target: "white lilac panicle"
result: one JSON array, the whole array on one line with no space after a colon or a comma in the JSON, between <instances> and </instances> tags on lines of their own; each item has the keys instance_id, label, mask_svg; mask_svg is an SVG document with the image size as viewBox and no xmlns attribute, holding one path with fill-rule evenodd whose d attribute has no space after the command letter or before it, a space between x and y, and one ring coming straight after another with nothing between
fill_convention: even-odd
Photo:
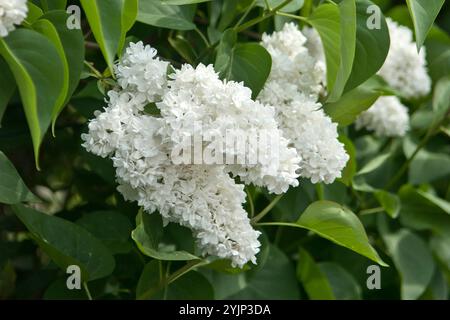
<instances>
[{"instance_id":1,"label":"white lilac panicle","mask_svg":"<svg viewBox=\"0 0 450 320\"><path fill-rule=\"evenodd\" d=\"M28 12L27 1L25 0L0 0L0 37L6 37L9 33L15 29L15 25L20 25L26 17Z\"/></svg>"},{"instance_id":2,"label":"white lilac panicle","mask_svg":"<svg viewBox=\"0 0 450 320\"><path fill-rule=\"evenodd\" d=\"M321 104L317 102L319 93L324 90L326 69L323 54L320 50L321 42L317 32L307 29L307 39L294 23L287 23L282 30L271 35L264 35L262 45L266 47L272 57L273 62L271 72L264 88L258 98L261 102L275 106L277 120L284 137L289 140L296 149L301 159L300 164L300 176L310 179L314 183L322 182L331 183L340 176L349 158L342 143L338 139L337 125L323 112ZM307 48L308 42L312 49Z\"/></svg>"},{"instance_id":3,"label":"white lilac panicle","mask_svg":"<svg viewBox=\"0 0 450 320\"><path fill-rule=\"evenodd\" d=\"M212 65L207 66L200 64L195 68L186 64L169 76L168 89L161 102L156 103L167 125L168 135L175 147L180 147L191 141L191 136L212 137L218 136L224 137L233 132L240 132L244 134L238 139L243 139L251 133L266 132L277 139L276 144L277 150L271 150L271 144L258 144L258 150L260 157L256 163L251 163L244 161L237 165L233 162L228 168L235 175L239 175L245 182L268 188L269 192L280 193L287 191L290 185L294 186L298 185L297 172L299 159L295 150L288 147L289 142L283 138L276 121L274 108L252 100L250 89L237 82L220 80ZM234 144L225 143L222 148L223 158L248 159L249 148L236 148ZM278 162L271 159L267 161L259 161L264 157L270 155L273 151L278 158Z\"/></svg>"},{"instance_id":4,"label":"white lilac panicle","mask_svg":"<svg viewBox=\"0 0 450 320\"><path fill-rule=\"evenodd\" d=\"M272 57L272 68L267 82L271 85L265 87L260 95L262 96L264 101L271 101L274 105L287 103L296 97L298 91L305 95L310 96L317 101L319 95L324 89L325 70L322 62L318 60L311 54L306 46L307 39L294 23L286 23L281 31L275 32L270 35L263 34L261 45L265 47Z\"/></svg>"},{"instance_id":5,"label":"white lilac panicle","mask_svg":"<svg viewBox=\"0 0 450 320\"><path fill-rule=\"evenodd\" d=\"M391 87L397 90L404 98L419 98L428 94L431 89L431 81L427 72L426 61L426 50L423 46L418 54L416 44L413 40L413 33L409 28L402 26L388 18L387 21L390 35L391 43L387 58L379 73Z\"/></svg>"},{"instance_id":6,"label":"white lilac panicle","mask_svg":"<svg viewBox=\"0 0 450 320\"><path fill-rule=\"evenodd\" d=\"M225 166L191 165L173 165L169 158L171 146L170 139L163 136L166 124L163 118L158 118L143 114L142 110L146 102L141 95L134 95L128 92L113 92L109 93L109 106L101 113L97 112L96 118L90 121L88 134L83 135L84 147L89 151L100 156L110 156L116 169L116 177L119 184L118 189L128 201L137 201L149 214L157 211L168 221L175 222L192 229L203 254L210 254L225 258L231 259L233 265L241 267L249 261L256 262L255 256L258 252L260 244L258 240L259 233L252 228L246 213L242 206L245 200L243 185L238 185L225 171Z\"/></svg>"},{"instance_id":7,"label":"white lilac panicle","mask_svg":"<svg viewBox=\"0 0 450 320\"><path fill-rule=\"evenodd\" d=\"M89 132L82 135L83 145L88 151L102 157L110 157L116 170L116 178L119 184L118 189L128 201L137 201L149 214L157 211L168 221L179 223L192 229L202 253L230 259L233 265L241 267L249 261L255 262L260 245L258 239L259 233L253 229L242 205L246 196L242 185L236 183L229 173L241 176L244 182L267 186L271 192L284 192L291 185L297 185L298 156L295 149L288 147L289 141L282 137L277 126L274 108L252 100L250 90L239 83L220 80L212 67L200 65L196 68L185 65L167 79L167 64L157 59L155 50L138 42L131 45L117 67L118 79L120 87L108 93L107 107L95 113L95 118L88 123ZM213 136L218 133L223 136L225 129L239 129L243 132L257 132L260 128L279 135L279 165L274 166L269 150L264 149L262 153L268 161L257 165L196 164L174 164L171 152L184 141L185 135L196 135L192 130L192 122L201 122L202 128L200 134ZM143 109L150 102L156 102L162 114L158 117L146 114ZM234 156L241 155L225 144L223 151Z\"/></svg>"},{"instance_id":8,"label":"white lilac panicle","mask_svg":"<svg viewBox=\"0 0 450 320\"><path fill-rule=\"evenodd\" d=\"M385 97L381 97L366 111L359 116L355 124L357 129L366 128L367 130L374 131L377 136L388 137L401 137L405 135L409 128L409 122L408 109L400 101L396 96L386 96Z\"/></svg>"},{"instance_id":9,"label":"white lilac panicle","mask_svg":"<svg viewBox=\"0 0 450 320\"><path fill-rule=\"evenodd\" d=\"M167 71L169 64L168 62L162 61L156 56L157 52L156 49L152 48L148 45L144 46L142 41L135 43L130 43L121 60L116 67L116 71L119 85L126 90L142 94L151 102L157 101L164 93L167 83Z\"/></svg>"},{"instance_id":10,"label":"white lilac panicle","mask_svg":"<svg viewBox=\"0 0 450 320\"><path fill-rule=\"evenodd\" d=\"M213 255L222 258L230 259L233 265L241 267L249 261L256 263L256 255L259 251L260 244L258 240L260 233L252 228L246 212L242 206L246 196L242 185L237 184L224 170L223 166L193 165L172 165L163 168L162 177L159 181L150 187L135 189L126 184L121 184L119 190L128 190L132 200L138 196L138 204L149 212L155 204L159 212L166 221L174 222L190 228L193 232L197 239L197 243L203 255Z\"/></svg>"},{"instance_id":11,"label":"white lilac panicle","mask_svg":"<svg viewBox=\"0 0 450 320\"><path fill-rule=\"evenodd\" d=\"M279 109L278 117L280 126L283 130L285 137L292 141L302 159L300 163L300 175L311 180L312 183L324 182L325 183L332 183L336 178L340 178L342 171L345 167L349 157L345 150L344 146L338 139L337 124L332 122L320 107L321 105L303 96L299 95L293 102Z\"/></svg>"}]
</instances>

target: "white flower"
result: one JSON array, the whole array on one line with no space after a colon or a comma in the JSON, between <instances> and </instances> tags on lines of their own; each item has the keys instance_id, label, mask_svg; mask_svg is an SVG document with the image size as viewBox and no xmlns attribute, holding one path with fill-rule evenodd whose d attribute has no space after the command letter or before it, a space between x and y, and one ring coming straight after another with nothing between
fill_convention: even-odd
<instances>
[{"instance_id":1,"label":"white flower","mask_svg":"<svg viewBox=\"0 0 450 320\"><path fill-rule=\"evenodd\" d=\"M0 0L0 37L6 37L11 30L12 32L15 28L15 25L20 25L26 17L28 12L27 1L25 0Z\"/></svg>"},{"instance_id":2,"label":"white flower","mask_svg":"<svg viewBox=\"0 0 450 320\"><path fill-rule=\"evenodd\" d=\"M242 178L244 182L267 187L270 192L279 193L285 192L292 185L298 185L296 170L298 169L298 157L294 149L288 147L288 141L283 138L277 126L274 108L262 104L251 99L251 90L236 82L220 80L212 65L206 66L201 64L194 68L189 65L185 65L170 76L169 87L161 102L157 104L162 116L167 123L168 135L176 148L186 144L186 138L195 137L210 137L219 136L225 138L231 132L243 132L241 139L247 138L252 134L267 132L276 140L277 150L271 150L271 144L260 144L258 150L260 157L268 157L273 151L279 160L275 162L273 158L252 164L247 161L238 165L231 164L228 169ZM249 150L245 148L236 148L234 144L225 144L223 150L223 158L247 159ZM194 124L200 124L197 128Z\"/></svg>"},{"instance_id":3,"label":"white flower","mask_svg":"<svg viewBox=\"0 0 450 320\"><path fill-rule=\"evenodd\" d=\"M159 212L165 220L175 222L192 229L202 253L230 259L233 265L241 267L250 260L255 264L260 245L258 239L259 233L253 229L242 205L246 197L243 184L237 184L230 174L237 175L245 182L267 187L272 192L278 193L285 192L290 185L298 185L299 158L295 149L289 146L290 142L282 136L276 121L274 108L251 100L251 91L240 83L221 81L212 66L199 65L196 69L186 64L167 79L167 64L156 58L156 50L139 44L132 44L116 69L121 90L109 92L108 106L102 111L97 111L88 126L90 132L82 135L83 145L88 151L103 157L110 157L115 168L119 191L128 201L136 201L148 213ZM227 142L219 150L225 157L246 157L259 153L265 161L253 163L223 164L175 164L171 153L186 143L186 137L198 135L205 139L202 143L212 143L205 137L226 136L228 130L239 130L245 134L256 134L263 130L269 131L275 137L277 152L274 156L268 143L257 145L258 149L236 148ZM155 101L162 115L155 117L145 113L145 105ZM197 130L192 124L197 122L203 125Z\"/></svg>"},{"instance_id":4,"label":"white flower","mask_svg":"<svg viewBox=\"0 0 450 320\"><path fill-rule=\"evenodd\" d=\"M246 213L242 206L246 196L242 185L238 185L225 171L225 166L191 165L174 165L169 158L172 145L168 137L164 136L166 123L163 118L158 118L144 114L142 110L146 102L139 93L136 97L128 92L113 92L109 93L109 104L102 113L97 112L96 118L89 123L89 133L82 136L85 148L92 153L102 156L110 156L116 169L116 177L119 184L118 189L128 201L137 201L149 214L157 211L168 221L172 221L191 228L198 240L198 244L203 254L210 254L231 259L233 265L241 267L249 261L256 262L255 256L258 252L260 244L258 240L259 233L252 228Z\"/></svg>"},{"instance_id":5,"label":"white flower","mask_svg":"<svg viewBox=\"0 0 450 320\"><path fill-rule=\"evenodd\" d=\"M252 228L246 212L242 206L246 196L242 185L236 184L232 178L224 172L223 166L194 165L171 165L164 168L160 179L155 184L142 188L135 189L126 184L122 184L118 190L132 190L131 195L138 198L138 203L148 212L158 210L165 220L177 223L190 228L193 232L197 239L197 243L203 255L213 255L223 258L230 259L233 265L241 267L249 261L256 263L256 255L259 251L260 244L258 240L259 233Z\"/></svg>"},{"instance_id":6,"label":"white flower","mask_svg":"<svg viewBox=\"0 0 450 320\"><path fill-rule=\"evenodd\" d=\"M139 43L131 43L127 49L121 60L116 67L116 71L119 85L124 89L131 91L135 91L145 95L147 99L151 102L157 101L163 94L166 88L167 80L167 69L170 63L160 60L157 56L156 58L157 51L148 45L144 46L141 40Z\"/></svg>"},{"instance_id":7,"label":"white flower","mask_svg":"<svg viewBox=\"0 0 450 320\"><path fill-rule=\"evenodd\" d=\"M271 35L263 34L261 43L271 55L272 59L272 68L267 82L273 86L264 88L260 95L265 102L274 105L287 103L296 97L298 91L305 95L311 95L315 101L324 89L325 77L325 69L323 63L310 53L307 47L307 39L294 23L286 23L281 31L272 33Z\"/></svg>"},{"instance_id":8,"label":"white flower","mask_svg":"<svg viewBox=\"0 0 450 320\"><path fill-rule=\"evenodd\" d=\"M142 96L138 95L136 96L130 93L118 93L114 91L108 92L109 100L108 107L104 108L103 112L97 110L94 114L95 118L88 123L89 133L81 135L84 141L83 146L90 152L102 157L106 157L112 154L120 144L123 133L123 126L130 121L132 115L142 109L145 104L145 101Z\"/></svg>"},{"instance_id":9,"label":"white flower","mask_svg":"<svg viewBox=\"0 0 450 320\"><path fill-rule=\"evenodd\" d=\"M391 87L397 90L404 98L418 98L427 95L431 89L431 81L428 75L426 65L426 52L425 47L421 48L420 53L417 52L417 48L413 38L413 32L408 28L400 25L388 18L387 21L390 35L391 43L387 58L379 73Z\"/></svg>"},{"instance_id":10,"label":"white flower","mask_svg":"<svg viewBox=\"0 0 450 320\"><path fill-rule=\"evenodd\" d=\"M317 102L320 93L324 91L325 83L326 65L322 46L319 35L312 29L304 29L307 39L294 23L284 24L283 30L270 35L263 35L262 45L266 47L272 57L272 69L264 88L258 97L259 101L275 106L277 120L284 137L289 140L296 149L300 157L300 176L308 178L314 183L320 182L331 183L340 176L349 158L342 143L338 140L337 125L323 112L321 104Z\"/></svg>"},{"instance_id":11,"label":"white flower","mask_svg":"<svg viewBox=\"0 0 450 320\"><path fill-rule=\"evenodd\" d=\"M280 107L278 115L279 122L285 137L292 141L302 159L300 163L300 176L308 178L314 183L322 182L331 183L337 178L341 178L341 172L345 167L349 157L345 150L344 146L338 139L337 124L332 122L322 109L320 103L316 103L308 98L300 95L291 103Z\"/></svg>"},{"instance_id":12,"label":"white flower","mask_svg":"<svg viewBox=\"0 0 450 320\"><path fill-rule=\"evenodd\" d=\"M365 128L369 130L374 131L377 136L393 137L397 136L401 137L404 136L409 128L409 122L408 109L400 101L396 96L386 96L385 97L381 97L366 111L359 116L355 124L357 129Z\"/></svg>"}]
</instances>

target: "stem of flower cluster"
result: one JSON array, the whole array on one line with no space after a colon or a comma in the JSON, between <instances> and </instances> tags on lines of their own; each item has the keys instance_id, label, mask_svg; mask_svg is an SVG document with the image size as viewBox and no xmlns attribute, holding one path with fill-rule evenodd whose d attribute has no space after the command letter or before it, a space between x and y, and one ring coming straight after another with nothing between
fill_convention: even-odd
<instances>
[{"instance_id":1,"label":"stem of flower cluster","mask_svg":"<svg viewBox=\"0 0 450 320\"><path fill-rule=\"evenodd\" d=\"M195 30L205 44L207 48L208 46L208 49L211 45L208 40L202 32L196 27L194 30Z\"/></svg>"},{"instance_id":2,"label":"stem of flower cluster","mask_svg":"<svg viewBox=\"0 0 450 320\"><path fill-rule=\"evenodd\" d=\"M247 196L250 209L250 217L253 218L255 213L254 206L253 198L252 197L250 193L246 187L245 189Z\"/></svg>"},{"instance_id":3,"label":"stem of flower cluster","mask_svg":"<svg viewBox=\"0 0 450 320\"><path fill-rule=\"evenodd\" d=\"M247 22L235 29L237 31L235 32L240 32L252 26L261 22L270 17L274 16L280 10L291 2L293 1L291 0L285 0L285 1L276 7L270 10L266 13L261 16L251 20Z\"/></svg>"},{"instance_id":4,"label":"stem of flower cluster","mask_svg":"<svg viewBox=\"0 0 450 320\"><path fill-rule=\"evenodd\" d=\"M253 0L252 2L247 9L240 19L238 21L234 27L235 31L237 29L248 15L256 3L257 0Z\"/></svg>"},{"instance_id":5,"label":"stem of flower cluster","mask_svg":"<svg viewBox=\"0 0 450 320\"><path fill-rule=\"evenodd\" d=\"M307 23L309 21L304 17L300 16L287 13L279 11L279 12L275 13L278 15L287 17L305 22Z\"/></svg>"},{"instance_id":6,"label":"stem of flower cluster","mask_svg":"<svg viewBox=\"0 0 450 320\"><path fill-rule=\"evenodd\" d=\"M251 219L251 224L255 224L259 222L263 217L267 215L278 202L283 196L285 194L282 194L278 195L257 215Z\"/></svg>"}]
</instances>

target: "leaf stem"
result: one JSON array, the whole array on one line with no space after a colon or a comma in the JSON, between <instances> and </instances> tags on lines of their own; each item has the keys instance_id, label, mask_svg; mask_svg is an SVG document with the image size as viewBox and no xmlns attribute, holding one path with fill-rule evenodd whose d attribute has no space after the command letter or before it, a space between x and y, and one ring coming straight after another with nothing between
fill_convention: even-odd
<instances>
[{"instance_id":1,"label":"leaf stem","mask_svg":"<svg viewBox=\"0 0 450 320\"><path fill-rule=\"evenodd\" d=\"M236 27L236 32L240 32L252 26L261 22L270 17L274 16L277 12L278 11L293 1L291 0L285 0L285 1L281 3L281 4L259 17L253 19L243 24L237 28Z\"/></svg>"},{"instance_id":2,"label":"leaf stem","mask_svg":"<svg viewBox=\"0 0 450 320\"><path fill-rule=\"evenodd\" d=\"M309 21L306 18L301 16L295 15L292 14L279 11L275 14L282 16L288 17L290 18L299 20L306 23Z\"/></svg>"},{"instance_id":3,"label":"leaf stem","mask_svg":"<svg viewBox=\"0 0 450 320\"><path fill-rule=\"evenodd\" d=\"M384 188L385 190L389 190L394 184L398 182L398 181L408 169L410 165L421 149L427 144L429 140L432 136L432 131L434 130L429 130L425 136L416 148L414 152L413 153L402 166L397 172L389 181L385 186Z\"/></svg>"},{"instance_id":4,"label":"leaf stem","mask_svg":"<svg viewBox=\"0 0 450 320\"><path fill-rule=\"evenodd\" d=\"M85 60L84 63L94 74L98 79L102 79L103 77L103 76L93 65L93 64Z\"/></svg>"},{"instance_id":5,"label":"leaf stem","mask_svg":"<svg viewBox=\"0 0 450 320\"><path fill-rule=\"evenodd\" d=\"M179 278L186 273L190 271L196 266L202 263L204 261L202 260L192 260L184 265L184 266L176 271L166 278L166 281L167 285L173 282Z\"/></svg>"},{"instance_id":6,"label":"leaf stem","mask_svg":"<svg viewBox=\"0 0 450 320\"><path fill-rule=\"evenodd\" d=\"M251 224L255 224L259 222L265 215L267 215L278 202L283 196L285 194L279 194L281 195L277 195L265 208L257 215L251 219Z\"/></svg>"},{"instance_id":7,"label":"leaf stem","mask_svg":"<svg viewBox=\"0 0 450 320\"><path fill-rule=\"evenodd\" d=\"M253 0L252 2L246 10L244 14L241 17L236 24L233 29L235 30L241 25L244 20L248 15L253 8L257 1L258 0Z\"/></svg>"},{"instance_id":8,"label":"leaf stem","mask_svg":"<svg viewBox=\"0 0 450 320\"><path fill-rule=\"evenodd\" d=\"M207 47L207 48L211 47L211 45L208 40L202 32L196 27L194 30L195 30Z\"/></svg>"},{"instance_id":9,"label":"leaf stem","mask_svg":"<svg viewBox=\"0 0 450 320\"><path fill-rule=\"evenodd\" d=\"M250 208L250 217L253 218L255 213L254 206L253 198L252 197L248 189L246 187L245 190L247 195L248 201Z\"/></svg>"}]
</instances>

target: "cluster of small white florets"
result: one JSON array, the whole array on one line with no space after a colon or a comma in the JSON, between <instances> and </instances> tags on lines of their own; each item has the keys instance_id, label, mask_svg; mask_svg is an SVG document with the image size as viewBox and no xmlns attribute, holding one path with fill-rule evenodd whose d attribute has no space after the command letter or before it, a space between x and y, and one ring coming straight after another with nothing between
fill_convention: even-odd
<instances>
[{"instance_id":1,"label":"cluster of small white florets","mask_svg":"<svg viewBox=\"0 0 450 320\"><path fill-rule=\"evenodd\" d=\"M27 1L25 0L0 0L0 37L6 37L9 33L15 29L15 25L20 25L26 17L28 12Z\"/></svg>"},{"instance_id":2,"label":"cluster of small white florets","mask_svg":"<svg viewBox=\"0 0 450 320\"><path fill-rule=\"evenodd\" d=\"M251 132L266 132L275 135L279 133L273 107L262 104L251 99L251 90L239 83L232 81L225 82L219 79L217 74L211 65L205 66L201 64L194 68L190 65L186 64L169 76L168 90L157 105L167 125L167 133L176 148L180 148L191 134L195 136L212 137L218 136L225 137L230 131L241 132L246 135L238 138L243 139ZM290 185L298 185L297 177L298 163L300 161L294 148L288 147L289 142L279 134L278 150L271 150L271 145L258 145L258 150L249 150L245 148L236 148L234 144L225 144L223 151L223 157L239 158L245 159L248 152L258 152L261 160L275 151L279 159L275 161L262 161L255 164L244 164L226 166L231 171L245 182L268 188L269 192L278 193L286 192ZM201 127L194 127L197 122Z\"/></svg>"},{"instance_id":3,"label":"cluster of small white florets","mask_svg":"<svg viewBox=\"0 0 450 320\"><path fill-rule=\"evenodd\" d=\"M259 233L253 229L242 205L246 196L242 185L236 183L230 176L230 172L241 176L245 181L265 186L273 192L283 192L291 185L297 185L298 156L294 148L288 148L288 140L280 139L280 165L274 170L270 166L259 163L252 166L238 165L174 164L170 153L178 146L183 145L185 137L195 135L192 131L192 122L201 122L202 133L221 133L228 129L257 130L261 128L278 130L273 109L252 100L250 91L239 83L221 81L210 66L200 65L196 68L186 65L169 76L166 71L168 64L155 57L156 52L148 46L138 43L129 46L123 60L117 65L119 89L109 92L108 105L102 112L98 111L89 123L89 132L83 135L84 147L89 151L100 156L112 158L120 191L126 199L137 202L149 213L158 211L165 219L191 228L198 240L198 244L203 253L231 259L233 265L241 266L250 260L255 263L260 244L258 240ZM159 118L145 113L143 108L150 103L155 103L162 114ZM224 156L233 150L224 148Z\"/></svg>"},{"instance_id":4,"label":"cluster of small white florets","mask_svg":"<svg viewBox=\"0 0 450 320\"><path fill-rule=\"evenodd\" d=\"M286 23L281 31L272 33L271 35L263 34L261 44L265 47L272 57L272 68L266 86L260 94L263 100L268 99L274 102L278 102L277 98L283 103L293 101L299 92L316 100L324 87L325 71L323 63L310 53L306 45L308 40L302 33L294 23Z\"/></svg>"},{"instance_id":5,"label":"cluster of small white florets","mask_svg":"<svg viewBox=\"0 0 450 320\"><path fill-rule=\"evenodd\" d=\"M338 140L337 126L321 109L322 105L318 102L319 96L324 91L326 74L325 60L323 49L318 33L311 29L306 30L307 37L299 30L297 25L293 23L286 23L281 31L263 35L262 44L272 56L272 69L264 88L258 97L259 101L275 106L279 127L283 132L284 137L291 141L301 157L300 166L300 176L310 179L314 183L320 182L331 183L337 178L339 178L349 158L342 143Z\"/></svg>"},{"instance_id":6,"label":"cluster of small white florets","mask_svg":"<svg viewBox=\"0 0 450 320\"><path fill-rule=\"evenodd\" d=\"M405 135L409 128L409 122L408 109L400 101L396 96L387 96L385 97L380 97L369 110L362 113L355 122L356 129L366 128L367 130L374 131L377 136L400 137Z\"/></svg>"},{"instance_id":7,"label":"cluster of small white florets","mask_svg":"<svg viewBox=\"0 0 450 320\"><path fill-rule=\"evenodd\" d=\"M425 47L422 47L418 54L416 44L413 40L413 33L409 28L402 26L388 18L387 20L391 41L389 52L385 62L379 73L389 85L402 95L405 99L412 99L421 97L427 95L431 89L431 80L427 72L425 54ZM374 131L377 136L388 136L386 137L404 136L409 128L409 122L408 109L395 97L380 97L370 109L362 113L357 119L356 124L357 129L365 128L369 130Z\"/></svg>"},{"instance_id":8,"label":"cluster of small white florets","mask_svg":"<svg viewBox=\"0 0 450 320\"><path fill-rule=\"evenodd\" d=\"M418 54L417 47L413 39L413 33L409 28L400 25L389 18L387 20L390 36L390 47L388 55L384 64L379 73L391 87L397 90L403 97L408 99L421 97L427 95L431 89L431 81L426 69L426 50L423 46Z\"/></svg>"}]
</instances>

